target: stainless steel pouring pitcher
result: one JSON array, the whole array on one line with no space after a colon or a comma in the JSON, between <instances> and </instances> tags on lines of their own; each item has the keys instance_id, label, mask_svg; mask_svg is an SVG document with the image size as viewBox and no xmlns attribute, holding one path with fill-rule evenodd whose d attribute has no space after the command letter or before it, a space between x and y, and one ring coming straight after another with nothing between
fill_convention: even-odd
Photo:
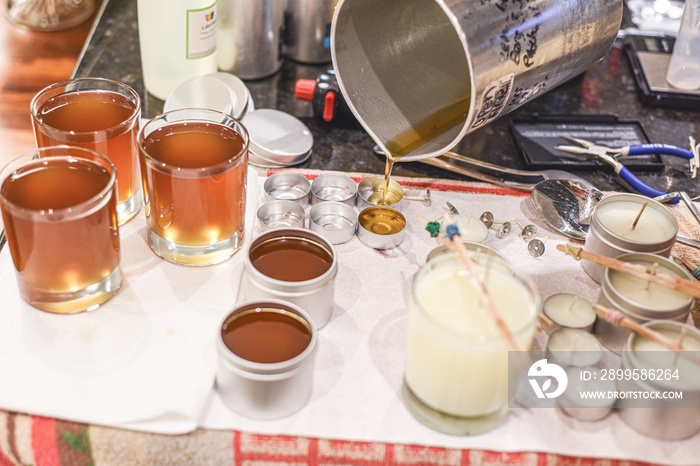
<instances>
[{"instance_id":1,"label":"stainless steel pouring pitcher","mask_svg":"<svg viewBox=\"0 0 700 466\"><path fill-rule=\"evenodd\" d=\"M454 146L468 133L485 125L582 72L608 52L620 27L623 8L623 0L339 0L332 24L331 37L332 60L341 90L350 108L365 129L379 145L405 161L440 155Z\"/></svg>"}]
</instances>

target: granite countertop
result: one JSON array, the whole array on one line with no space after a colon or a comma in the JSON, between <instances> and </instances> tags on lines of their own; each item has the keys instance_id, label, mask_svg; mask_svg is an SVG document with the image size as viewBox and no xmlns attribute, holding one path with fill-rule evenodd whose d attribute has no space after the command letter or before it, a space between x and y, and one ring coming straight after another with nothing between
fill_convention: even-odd
<instances>
[{"instance_id":1,"label":"granite countertop","mask_svg":"<svg viewBox=\"0 0 700 466\"><path fill-rule=\"evenodd\" d=\"M700 112L643 106L638 99L632 73L621 43L617 41L608 54L584 73L526 104L518 109L467 135L454 151L474 158L517 169L526 169L525 162L515 143L511 131L511 119L531 119L535 115L574 115L578 114L615 115L623 120L638 120L651 141L688 147L688 137L692 135L700 141ZM270 78L246 82L252 94L257 108L276 108L300 118L310 129L314 137L313 156L297 167L302 168L372 173L384 173L384 158L372 153L373 140L359 127L342 127L321 122L313 117L311 103L294 99L294 85L299 78L315 79L317 75L331 67L331 63L316 66L302 65L286 60L281 70ZM145 93L141 73L137 23L136 2L128 0L108 0L74 72L74 76L101 76L124 82L135 88L143 98L145 118L161 112L163 102ZM700 195L700 186L690 175L687 161L664 156L665 165L661 171L635 171L644 182L662 191L687 191L692 197ZM604 190L626 191L608 165L592 170L569 170ZM397 164L393 172L398 176L409 176L460 179L465 177L416 162Z\"/></svg>"}]
</instances>

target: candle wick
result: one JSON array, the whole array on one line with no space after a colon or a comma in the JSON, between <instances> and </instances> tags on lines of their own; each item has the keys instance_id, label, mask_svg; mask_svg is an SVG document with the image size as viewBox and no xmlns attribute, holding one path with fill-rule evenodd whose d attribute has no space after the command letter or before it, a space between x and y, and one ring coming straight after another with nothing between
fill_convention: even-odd
<instances>
[{"instance_id":1,"label":"candle wick","mask_svg":"<svg viewBox=\"0 0 700 466\"><path fill-rule=\"evenodd\" d=\"M577 351L577 347L579 339L579 335L577 332L574 336L574 339L572 347L570 360L570 364L574 364L575 352Z\"/></svg>"},{"instance_id":2,"label":"candle wick","mask_svg":"<svg viewBox=\"0 0 700 466\"><path fill-rule=\"evenodd\" d=\"M646 284L644 288L645 291L649 291L652 281L652 276L656 276L658 268L659 263L653 263L652 267L649 270L649 272L646 279Z\"/></svg>"},{"instance_id":3,"label":"candle wick","mask_svg":"<svg viewBox=\"0 0 700 466\"><path fill-rule=\"evenodd\" d=\"M578 296L574 296L573 300L572 300L568 310L570 311L568 312L573 312L574 307L576 303L579 298Z\"/></svg>"},{"instance_id":4,"label":"candle wick","mask_svg":"<svg viewBox=\"0 0 700 466\"><path fill-rule=\"evenodd\" d=\"M680 333L679 342L678 340L678 344L684 351L683 345L683 341L687 332L687 328L686 327L682 327ZM673 360L672 365L675 366L679 353L678 351L675 351L674 359Z\"/></svg>"},{"instance_id":5,"label":"candle wick","mask_svg":"<svg viewBox=\"0 0 700 466\"><path fill-rule=\"evenodd\" d=\"M645 209L648 204L648 202L645 202L642 206L640 210L632 224L632 228L630 229L634 230L635 229L640 218Z\"/></svg>"},{"instance_id":6,"label":"candle wick","mask_svg":"<svg viewBox=\"0 0 700 466\"><path fill-rule=\"evenodd\" d=\"M469 213L467 219L467 231L470 228L471 224L471 219L472 215L473 214Z\"/></svg>"}]
</instances>

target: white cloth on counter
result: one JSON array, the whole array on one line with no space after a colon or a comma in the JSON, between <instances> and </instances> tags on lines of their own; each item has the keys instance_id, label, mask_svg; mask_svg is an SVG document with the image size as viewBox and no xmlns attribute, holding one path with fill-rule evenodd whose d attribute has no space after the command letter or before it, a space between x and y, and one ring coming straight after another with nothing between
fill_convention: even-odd
<instances>
[{"instance_id":1,"label":"white cloth on counter","mask_svg":"<svg viewBox=\"0 0 700 466\"><path fill-rule=\"evenodd\" d=\"M493 227L484 243L499 251L536 282L543 299L555 293L570 292L595 303L599 287L582 269L580 263L556 250L556 244L569 241L542 224L528 196L494 195L487 185L471 184L472 192L463 192L464 184L454 184L456 191L438 191L437 185L431 186L432 207L417 201L404 201L402 209L408 221L406 238L398 248L383 253L366 247L357 238L336 247L339 259L334 309L330 322L321 329L311 399L302 410L285 418L269 421L249 419L233 413L221 402L214 385L215 339L221 319L246 296L239 290L243 254L216 266L199 268L172 265L156 257L146 245L143 214L123 228L123 261L126 281L117 296L95 312L59 317L33 309L20 301L8 252L0 254L0 355L0 408L139 430L168 433L185 432L195 428L230 429L257 433L507 451L540 451L574 456L614 458L677 464L696 464L700 454L700 434L681 442L668 442L645 437L624 424L615 413L596 423L579 422L554 409L514 409L501 427L481 435L469 437L444 435L422 425L406 410L401 397L410 282L431 249L440 245L416 220L417 213L431 220L444 212L447 200L463 214L477 218L487 209L498 219L537 224L547 251L539 259L530 255L516 228L507 238L497 239ZM254 212L263 201L262 179L250 187L246 231L257 233ZM407 195L422 195L425 189L407 188ZM543 347L547 336L540 331L536 344Z\"/></svg>"}]
</instances>

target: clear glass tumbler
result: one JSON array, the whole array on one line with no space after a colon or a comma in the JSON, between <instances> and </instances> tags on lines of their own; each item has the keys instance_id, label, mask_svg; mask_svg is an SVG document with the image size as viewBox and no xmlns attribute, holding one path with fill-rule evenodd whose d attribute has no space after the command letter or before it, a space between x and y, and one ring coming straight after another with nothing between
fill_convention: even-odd
<instances>
[{"instance_id":1,"label":"clear glass tumbler","mask_svg":"<svg viewBox=\"0 0 700 466\"><path fill-rule=\"evenodd\" d=\"M436 430L456 435L475 435L491 430L504 422L508 413L508 402L515 389L518 373L508 362L509 346L500 333L490 312L484 305L471 283L467 269L453 252L432 257L419 271L414 278L411 289L403 395L407 408L417 419ZM531 280L504 263L493 260L492 264L474 263L474 269L484 283L499 312L522 349L529 349L535 333L535 326L541 303L539 292Z\"/></svg>"},{"instance_id":2,"label":"clear glass tumbler","mask_svg":"<svg viewBox=\"0 0 700 466\"><path fill-rule=\"evenodd\" d=\"M681 21L679 32L676 38L666 78L671 85L681 90L696 90L700 88L700 0L686 0Z\"/></svg>"},{"instance_id":3,"label":"clear glass tumbler","mask_svg":"<svg viewBox=\"0 0 700 466\"><path fill-rule=\"evenodd\" d=\"M156 116L144 125L139 135L148 242L154 252L165 260L184 265L210 265L227 259L241 247L243 242L246 199L247 165L249 140L247 131L242 124L230 116L217 111L202 109L181 109Z\"/></svg>"},{"instance_id":4,"label":"clear glass tumbler","mask_svg":"<svg viewBox=\"0 0 700 466\"><path fill-rule=\"evenodd\" d=\"M136 215L142 205L141 186L139 171L137 138L139 127L141 104L139 96L131 87L119 82L101 78L78 78L48 86L37 94L31 102L31 110L35 135L38 148L63 144L96 150L111 160L117 168L118 209L120 225L125 223Z\"/></svg>"},{"instance_id":5,"label":"clear glass tumbler","mask_svg":"<svg viewBox=\"0 0 700 466\"><path fill-rule=\"evenodd\" d=\"M24 154L13 160L0 171L0 203L8 244L17 273L20 293L25 301L36 308L53 313L72 313L94 309L111 297L120 287L122 275L120 267L120 242L117 218L116 174L114 165L105 157L94 151L77 147L58 146L40 149Z\"/></svg>"}]
</instances>

